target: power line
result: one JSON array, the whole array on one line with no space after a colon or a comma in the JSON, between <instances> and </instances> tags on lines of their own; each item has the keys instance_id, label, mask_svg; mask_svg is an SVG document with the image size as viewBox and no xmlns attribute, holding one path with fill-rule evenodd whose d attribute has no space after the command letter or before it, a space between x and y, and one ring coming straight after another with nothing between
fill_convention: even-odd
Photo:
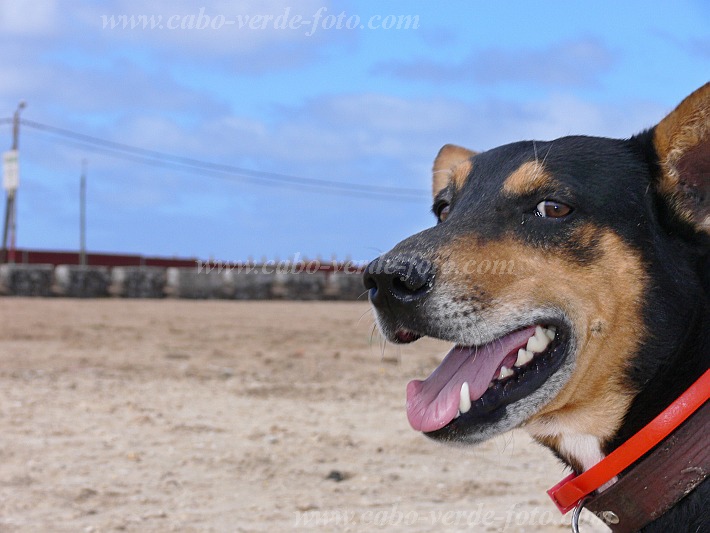
<instances>
[{"instance_id":1,"label":"power line","mask_svg":"<svg viewBox=\"0 0 710 533\"><path fill-rule=\"evenodd\" d=\"M228 173L182 166L178 164L115 151L109 149L61 138L56 141L66 145L120 159L155 167L173 170L235 182L242 182L262 186L284 188L298 191L357 198L364 198L410 202L421 201L417 198L412 196L398 196L386 193L329 189L322 186L303 185L292 183L274 182L265 177L258 179L252 176L241 175L234 173Z\"/></svg>"},{"instance_id":2,"label":"power line","mask_svg":"<svg viewBox=\"0 0 710 533\"><path fill-rule=\"evenodd\" d=\"M429 192L421 189L390 187L302 177L270 172L259 171L225 164L220 164L198 159L190 158L116 142L33 121L21 119L22 125L32 129L42 131L58 136L66 143L96 152L140 163L216 177L235 179L259 185L276 186L285 186L303 191L359 197L405 201L416 201L424 199Z\"/></svg>"}]
</instances>

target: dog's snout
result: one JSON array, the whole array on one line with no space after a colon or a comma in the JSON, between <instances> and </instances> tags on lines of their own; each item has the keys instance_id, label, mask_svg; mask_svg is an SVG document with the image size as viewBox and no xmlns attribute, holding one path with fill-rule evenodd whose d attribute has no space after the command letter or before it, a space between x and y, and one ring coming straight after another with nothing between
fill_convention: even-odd
<instances>
[{"instance_id":1,"label":"dog's snout","mask_svg":"<svg viewBox=\"0 0 710 533\"><path fill-rule=\"evenodd\" d=\"M426 296L433 286L434 276L434 266L432 262L420 256L400 256L392 257L382 256L370 263L365 271L363 281L365 286L370 292L370 298L373 304L380 305L386 302L393 304L414 302Z\"/></svg>"}]
</instances>

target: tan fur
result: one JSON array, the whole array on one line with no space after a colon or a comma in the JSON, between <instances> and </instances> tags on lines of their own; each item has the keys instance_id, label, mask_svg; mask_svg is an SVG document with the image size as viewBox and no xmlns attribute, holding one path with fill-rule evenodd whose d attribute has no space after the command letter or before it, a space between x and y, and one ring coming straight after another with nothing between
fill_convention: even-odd
<instances>
[{"instance_id":1,"label":"tan fur","mask_svg":"<svg viewBox=\"0 0 710 533\"><path fill-rule=\"evenodd\" d=\"M470 160L477 153L462 147L451 144L447 144L442 147L434 161L433 170L433 184L432 191L434 197L454 179L459 183L466 178L472 167ZM462 164L459 170L455 172L454 169L463 163L469 163L467 172Z\"/></svg>"},{"instance_id":2,"label":"tan fur","mask_svg":"<svg viewBox=\"0 0 710 533\"><path fill-rule=\"evenodd\" d=\"M654 146L658 155L663 175L658 185L659 192L667 198L680 216L705 231L710 232L710 214L707 209L696 212L686 195L684 177L680 168L683 157L704 143L704 151L710 150L710 83L707 83L689 96L672 112L657 125L654 132ZM704 164L708 165L710 155L704 153ZM710 189L710 184L705 183L706 188Z\"/></svg>"},{"instance_id":3,"label":"tan fur","mask_svg":"<svg viewBox=\"0 0 710 533\"><path fill-rule=\"evenodd\" d=\"M466 160L459 163L452 168L450 174L450 182L456 190L460 190L465 184L473 168L473 164L471 160Z\"/></svg>"},{"instance_id":4,"label":"tan fur","mask_svg":"<svg viewBox=\"0 0 710 533\"><path fill-rule=\"evenodd\" d=\"M553 183L551 176L547 173L542 165L536 161L531 161L523 164L506 179L503 186L503 191L510 195L522 196L533 193Z\"/></svg>"},{"instance_id":5,"label":"tan fur","mask_svg":"<svg viewBox=\"0 0 710 533\"><path fill-rule=\"evenodd\" d=\"M528 431L541 442L551 444L564 455L570 451L560 448L562 435L580 434L595 437L601 445L617 431L635 393L622 378L626 366L636 353L638 340L644 336L641 301L646 283L645 273L640 256L611 231L587 226L580 233L588 239L594 234L598 256L593 262L582 265L570 259L564 250L551 252L533 248L513 238L477 244L469 239L459 239L440 251L441 257L456 258L461 266L472 260L502 260L514 262L513 274L463 274L463 268L454 271L437 281L452 287L454 292L464 294L485 293L490 302L481 315L501 316L511 309L521 311L547 306L562 309L574 325L578 348L576 367L569 381L552 401L527 422ZM586 464L585 458L569 457L571 464Z\"/></svg>"}]
</instances>

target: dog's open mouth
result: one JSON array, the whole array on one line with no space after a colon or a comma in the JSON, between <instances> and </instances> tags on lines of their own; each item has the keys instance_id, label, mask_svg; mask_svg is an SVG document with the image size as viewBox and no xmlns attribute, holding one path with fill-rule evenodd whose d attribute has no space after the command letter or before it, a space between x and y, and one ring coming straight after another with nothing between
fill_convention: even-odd
<instances>
[{"instance_id":1,"label":"dog's open mouth","mask_svg":"<svg viewBox=\"0 0 710 533\"><path fill-rule=\"evenodd\" d=\"M563 330L560 326L540 324L516 330L487 344L479 346L454 346L439 366L427 379L411 381L407 387L407 416L412 427L435 438L453 438L468 426L496 418L501 408L525 397L541 386L560 366L564 358L566 342ZM400 342L411 342L416 336L410 338L402 338Z\"/></svg>"}]
</instances>

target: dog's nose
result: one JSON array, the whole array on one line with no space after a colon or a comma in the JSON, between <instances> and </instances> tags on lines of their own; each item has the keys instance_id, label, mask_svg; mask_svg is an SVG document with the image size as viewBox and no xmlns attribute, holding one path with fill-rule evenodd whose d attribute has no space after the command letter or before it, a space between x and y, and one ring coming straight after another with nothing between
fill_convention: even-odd
<instances>
[{"instance_id":1,"label":"dog's nose","mask_svg":"<svg viewBox=\"0 0 710 533\"><path fill-rule=\"evenodd\" d=\"M376 305L383 305L387 300L391 304L414 302L426 296L433 286L434 276L434 266L432 262L419 256L399 256L393 257L381 256L370 263L366 269L363 278L364 285L369 290L371 302Z\"/></svg>"}]
</instances>

